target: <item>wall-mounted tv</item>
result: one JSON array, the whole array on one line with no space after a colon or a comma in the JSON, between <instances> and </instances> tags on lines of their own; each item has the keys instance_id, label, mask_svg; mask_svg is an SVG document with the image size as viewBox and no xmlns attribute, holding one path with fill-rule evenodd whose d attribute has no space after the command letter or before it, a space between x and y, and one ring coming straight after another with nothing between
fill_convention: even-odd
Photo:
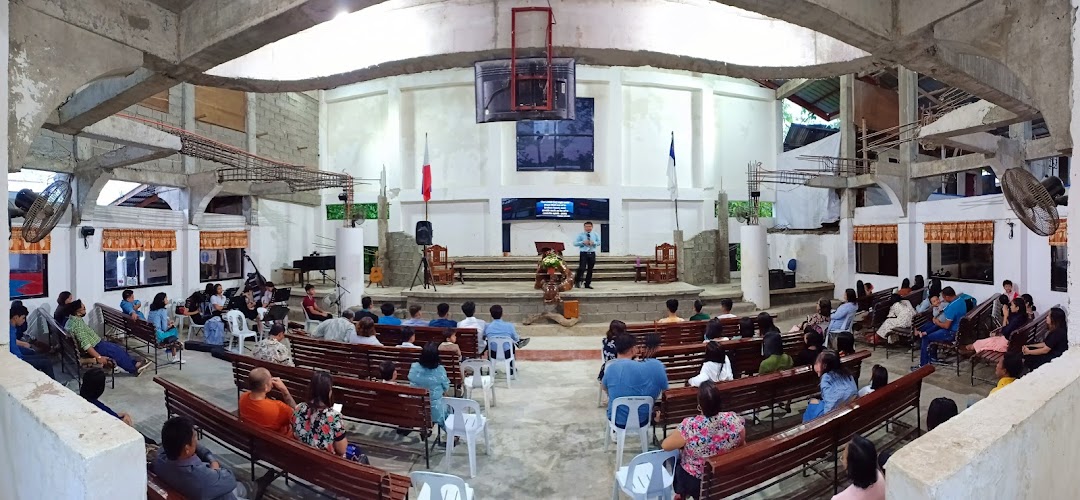
<instances>
[{"instance_id":1,"label":"wall-mounted tv","mask_svg":"<svg viewBox=\"0 0 1080 500\"><path fill-rule=\"evenodd\" d=\"M519 120L516 125L517 132L516 161L518 171L565 171L588 172L594 171L594 98L575 98L574 103L575 112L572 119L560 120Z\"/></svg>"},{"instance_id":2,"label":"wall-mounted tv","mask_svg":"<svg viewBox=\"0 0 1080 500\"><path fill-rule=\"evenodd\" d=\"M548 219L604 221L609 220L609 199L579 198L508 198L502 200L502 219L506 221L529 220L543 220Z\"/></svg>"}]
</instances>

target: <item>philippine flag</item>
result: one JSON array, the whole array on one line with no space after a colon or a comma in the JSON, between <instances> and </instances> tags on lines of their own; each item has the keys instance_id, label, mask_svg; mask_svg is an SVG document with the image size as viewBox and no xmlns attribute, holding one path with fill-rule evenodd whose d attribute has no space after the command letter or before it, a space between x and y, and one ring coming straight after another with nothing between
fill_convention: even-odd
<instances>
[{"instance_id":1,"label":"philippine flag","mask_svg":"<svg viewBox=\"0 0 1080 500\"><path fill-rule=\"evenodd\" d=\"M425 133L425 146L422 173L422 183L421 190L424 202L431 200L432 180L431 168L429 158L427 135Z\"/></svg>"}]
</instances>

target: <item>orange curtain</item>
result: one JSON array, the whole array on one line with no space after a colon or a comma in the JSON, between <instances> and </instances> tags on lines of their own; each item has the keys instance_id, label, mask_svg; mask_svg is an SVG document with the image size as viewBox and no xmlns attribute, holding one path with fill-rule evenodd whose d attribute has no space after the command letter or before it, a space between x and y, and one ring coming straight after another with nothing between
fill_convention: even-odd
<instances>
[{"instance_id":1,"label":"orange curtain","mask_svg":"<svg viewBox=\"0 0 1080 500\"><path fill-rule=\"evenodd\" d=\"M1049 237L1049 242L1051 246L1066 246L1068 242L1067 227L1067 219L1061 219L1057 231Z\"/></svg>"},{"instance_id":2,"label":"orange curtain","mask_svg":"<svg viewBox=\"0 0 1080 500\"><path fill-rule=\"evenodd\" d=\"M200 250L245 249L248 245L248 233L245 231L202 231L200 234Z\"/></svg>"},{"instance_id":3,"label":"orange curtain","mask_svg":"<svg viewBox=\"0 0 1080 500\"><path fill-rule=\"evenodd\" d=\"M102 251L145 251L158 252L175 251L177 247L175 231L158 230L103 229L102 234Z\"/></svg>"},{"instance_id":4,"label":"orange curtain","mask_svg":"<svg viewBox=\"0 0 1080 500\"><path fill-rule=\"evenodd\" d=\"M29 243L22 239L22 229L19 227L11 227L11 238L9 241L9 252L16 254L48 254L51 250L51 235L36 243Z\"/></svg>"},{"instance_id":5,"label":"orange curtain","mask_svg":"<svg viewBox=\"0 0 1080 500\"><path fill-rule=\"evenodd\" d=\"M867 225L863 226L854 226L854 232L853 239L855 243L873 243L896 244L898 241L898 226L894 225Z\"/></svg>"},{"instance_id":6,"label":"orange curtain","mask_svg":"<svg viewBox=\"0 0 1080 500\"><path fill-rule=\"evenodd\" d=\"M994 244L994 221L966 221L964 222L932 223L924 224L924 237L925 243L965 244Z\"/></svg>"}]
</instances>

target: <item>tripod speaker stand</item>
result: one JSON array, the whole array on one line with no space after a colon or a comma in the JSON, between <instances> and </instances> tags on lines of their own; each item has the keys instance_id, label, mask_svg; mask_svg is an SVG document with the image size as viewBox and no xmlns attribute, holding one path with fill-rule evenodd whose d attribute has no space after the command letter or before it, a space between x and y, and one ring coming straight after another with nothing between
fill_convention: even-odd
<instances>
[{"instance_id":1,"label":"tripod speaker stand","mask_svg":"<svg viewBox=\"0 0 1080 500\"><path fill-rule=\"evenodd\" d=\"M423 273L423 286L425 290L430 286L433 290L437 291L431 271L429 262L427 256L427 245L422 245L422 257L415 274L410 287L410 291L415 285L417 280L420 276L421 270Z\"/></svg>"}]
</instances>

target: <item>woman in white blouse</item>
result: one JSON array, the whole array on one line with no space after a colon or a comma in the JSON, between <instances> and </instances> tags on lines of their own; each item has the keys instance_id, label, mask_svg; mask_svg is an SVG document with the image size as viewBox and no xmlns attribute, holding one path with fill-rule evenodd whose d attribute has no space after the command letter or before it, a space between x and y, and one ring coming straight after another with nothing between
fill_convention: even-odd
<instances>
[{"instance_id":1,"label":"woman in white blouse","mask_svg":"<svg viewBox=\"0 0 1080 500\"><path fill-rule=\"evenodd\" d=\"M733 380L733 375L730 362L722 346L719 342L708 342L706 347L705 360L699 374L688 381L688 385L697 387L702 383L708 380L714 382L728 381Z\"/></svg>"}]
</instances>

